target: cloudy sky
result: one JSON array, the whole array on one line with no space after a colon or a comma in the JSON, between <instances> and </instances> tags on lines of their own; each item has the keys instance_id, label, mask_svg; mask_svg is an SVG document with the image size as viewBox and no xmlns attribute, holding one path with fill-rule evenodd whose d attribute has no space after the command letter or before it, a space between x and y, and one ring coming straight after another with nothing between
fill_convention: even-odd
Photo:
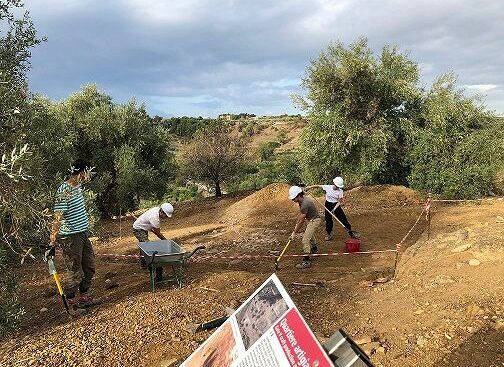
<instances>
[{"instance_id":1,"label":"cloudy sky","mask_svg":"<svg viewBox=\"0 0 504 367\"><path fill-rule=\"evenodd\" d=\"M423 84L427 86L438 74L453 70L459 77L459 85L471 93L483 94L490 109L504 115L504 0L333 0L249 0L24 0L40 35L47 36L48 41L33 50L32 67L29 77L32 90L56 99L64 98L85 84L95 83L118 103L134 97L145 104L149 113L164 116L213 116L228 112L246 112L264 115L301 112L292 105L290 95L302 92L299 85L310 59L315 58L331 41L340 40L348 44L361 36L367 37L373 50L379 50L385 44L396 44L420 64Z\"/></svg>"}]
</instances>

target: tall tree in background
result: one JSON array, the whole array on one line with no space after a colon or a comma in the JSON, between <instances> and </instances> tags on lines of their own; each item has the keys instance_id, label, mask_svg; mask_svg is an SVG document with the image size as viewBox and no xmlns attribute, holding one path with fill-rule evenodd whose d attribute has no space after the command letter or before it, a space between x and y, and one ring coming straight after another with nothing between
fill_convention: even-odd
<instances>
[{"instance_id":1,"label":"tall tree in background","mask_svg":"<svg viewBox=\"0 0 504 367\"><path fill-rule=\"evenodd\" d=\"M406 140L405 129L413 123L417 107L422 99L418 85L419 73L417 65L395 47L384 47L379 57L374 56L365 39L360 39L346 49L342 43L331 44L317 59L312 61L303 80L303 86L307 91L307 98L297 97L295 102L308 113L310 121L301 138L301 155L304 168L310 181L328 180L338 174L343 174L352 181L371 182L405 182L409 169L405 160Z\"/></svg>"},{"instance_id":2,"label":"tall tree in background","mask_svg":"<svg viewBox=\"0 0 504 367\"><path fill-rule=\"evenodd\" d=\"M67 144L72 156L84 158L94 164L96 176L89 186L97 196L96 204L103 216L118 214L120 210L128 210L137 208L141 198L162 197L168 180L174 176L175 172L171 143L166 130L162 127L153 125L143 106L138 105L134 100L122 105L113 104L111 97L99 91L95 85L88 85L62 102L54 104L56 119L65 126L66 136L64 140Z\"/></svg>"},{"instance_id":3,"label":"tall tree in background","mask_svg":"<svg viewBox=\"0 0 504 367\"><path fill-rule=\"evenodd\" d=\"M415 189L441 194L447 198L476 198L488 195L492 190L502 194L503 187L496 182L497 172L504 172L504 120L497 118L493 112L489 111L478 97L467 97L462 89L457 89L455 74L445 74L438 78L425 96L419 115L418 123L410 133L410 149L407 155L412 167L408 180Z\"/></svg>"},{"instance_id":4,"label":"tall tree in background","mask_svg":"<svg viewBox=\"0 0 504 367\"><path fill-rule=\"evenodd\" d=\"M233 135L228 127L218 123L213 123L197 133L193 141L185 147L181 155L181 165L187 178L204 181L212 184L215 189L215 195L218 197L222 196L222 185L229 179L239 174L244 165L245 161L246 148L243 140Z\"/></svg>"},{"instance_id":5,"label":"tall tree in background","mask_svg":"<svg viewBox=\"0 0 504 367\"><path fill-rule=\"evenodd\" d=\"M30 67L30 49L43 41L37 37L35 28L27 12L23 13L18 19L15 14L23 7L20 0L0 0L0 154L1 158L0 163L0 338L8 331L17 327L23 312L16 295L15 281L11 272L5 271L9 262L16 254L16 260L22 259L25 254L27 228L31 237L36 234L44 222L44 217L37 205L44 198L40 191L37 172L33 167L34 159L25 133L30 127L30 114L29 97L26 74Z\"/></svg>"}]
</instances>

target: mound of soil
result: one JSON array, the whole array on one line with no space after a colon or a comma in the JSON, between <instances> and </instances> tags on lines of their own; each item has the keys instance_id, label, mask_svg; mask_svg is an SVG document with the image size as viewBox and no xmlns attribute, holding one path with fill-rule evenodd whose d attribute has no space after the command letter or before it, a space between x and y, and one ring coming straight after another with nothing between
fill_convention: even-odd
<instances>
[{"instance_id":1,"label":"mound of soil","mask_svg":"<svg viewBox=\"0 0 504 367\"><path fill-rule=\"evenodd\" d=\"M226 209L221 219L226 222L241 225L254 222L266 217L273 218L277 216L295 215L298 210L298 206L288 199L288 193L289 185L282 183L276 183L270 185L235 203Z\"/></svg>"},{"instance_id":2,"label":"mound of soil","mask_svg":"<svg viewBox=\"0 0 504 367\"><path fill-rule=\"evenodd\" d=\"M422 199L420 195L413 190L403 186L383 185L378 185L374 186L360 186L352 189L345 193L346 197L346 207L351 210L360 210L398 207L416 205L421 203Z\"/></svg>"}]
</instances>

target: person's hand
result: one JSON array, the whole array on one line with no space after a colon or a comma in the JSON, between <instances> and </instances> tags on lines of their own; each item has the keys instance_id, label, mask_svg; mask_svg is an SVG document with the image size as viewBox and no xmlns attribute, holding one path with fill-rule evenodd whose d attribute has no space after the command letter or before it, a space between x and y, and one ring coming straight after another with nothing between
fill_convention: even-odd
<instances>
[{"instance_id":1,"label":"person's hand","mask_svg":"<svg viewBox=\"0 0 504 367\"><path fill-rule=\"evenodd\" d=\"M55 233L51 233L50 238L50 243L53 247L56 243L56 235Z\"/></svg>"},{"instance_id":2,"label":"person's hand","mask_svg":"<svg viewBox=\"0 0 504 367\"><path fill-rule=\"evenodd\" d=\"M290 236L289 235L289 240L293 240L295 237L295 232L292 232Z\"/></svg>"}]
</instances>

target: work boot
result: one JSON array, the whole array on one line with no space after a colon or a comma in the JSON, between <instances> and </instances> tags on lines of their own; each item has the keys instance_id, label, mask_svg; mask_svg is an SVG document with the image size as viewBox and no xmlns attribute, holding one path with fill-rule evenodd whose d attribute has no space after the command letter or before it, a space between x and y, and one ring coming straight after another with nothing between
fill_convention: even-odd
<instances>
[{"instance_id":1,"label":"work boot","mask_svg":"<svg viewBox=\"0 0 504 367\"><path fill-rule=\"evenodd\" d=\"M326 241L330 241L334 238L333 237L332 233L330 233L326 235L325 238Z\"/></svg>"},{"instance_id":2,"label":"work boot","mask_svg":"<svg viewBox=\"0 0 504 367\"><path fill-rule=\"evenodd\" d=\"M147 263L144 257L141 257L140 260L140 266L142 269L146 269L148 268Z\"/></svg>"},{"instance_id":3,"label":"work boot","mask_svg":"<svg viewBox=\"0 0 504 367\"><path fill-rule=\"evenodd\" d=\"M298 269L302 269L309 268L311 265L311 261L303 260L301 263L297 264L296 263L296 268Z\"/></svg>"},{"instance_id":4,"label":"work boot","mask_svg":"<svg viewBox=\"0 0 504 367\"><path fill-rule=\"evenodd\" d=\"M356 233L354 231L350 230L349 229L348 233L351 238L356 239L357 237Z\"/></svg>"},{"instance_id":5,"label":"work boot","mask_svg":"<svg viewBox=\"0 0 504 367\"><path fill-rule=\"evenodd\" d=\"M67 303L69 307L68 313L72 316L76 317L84 314L86 311L85 309L79 308L79 297L72 297L74 298L69 298L67 299Z\"/></svg>"},{"instance_id":6,"label":"work boot","mask_svg":"<svg viewBox=\"0 0 504 367\"><path fill-rule=\"evenodd\" d=\"M87 292L82 292L84 293L80 293L78 297L75 297L76 301L76 307L81 308L83 308L91 306L95 304L95 302L92 296Z\"/></svg>"},{"instance_id":7,"label":"work boot","mask_svg":"<svg viewBox=\"0 0 504 367\"><path fill-rule=\"evenodd\" d=\"M296 265L296 268L299 269L304 269L310 267L311 265L310 257L305 255L304 257L303 255L303 261L299 264Z\"/></svg>"},{"instance_id":8,"label":"work boot","mask_svg":"<svg viewBox=\"0 0 504 367\"><path fill-rule=\"evenodd\" d=\"M316 254L318 252L318 248L317 244L312 244L311 246L310 253L312 254Z\"/></svg>"}]
</instances>

